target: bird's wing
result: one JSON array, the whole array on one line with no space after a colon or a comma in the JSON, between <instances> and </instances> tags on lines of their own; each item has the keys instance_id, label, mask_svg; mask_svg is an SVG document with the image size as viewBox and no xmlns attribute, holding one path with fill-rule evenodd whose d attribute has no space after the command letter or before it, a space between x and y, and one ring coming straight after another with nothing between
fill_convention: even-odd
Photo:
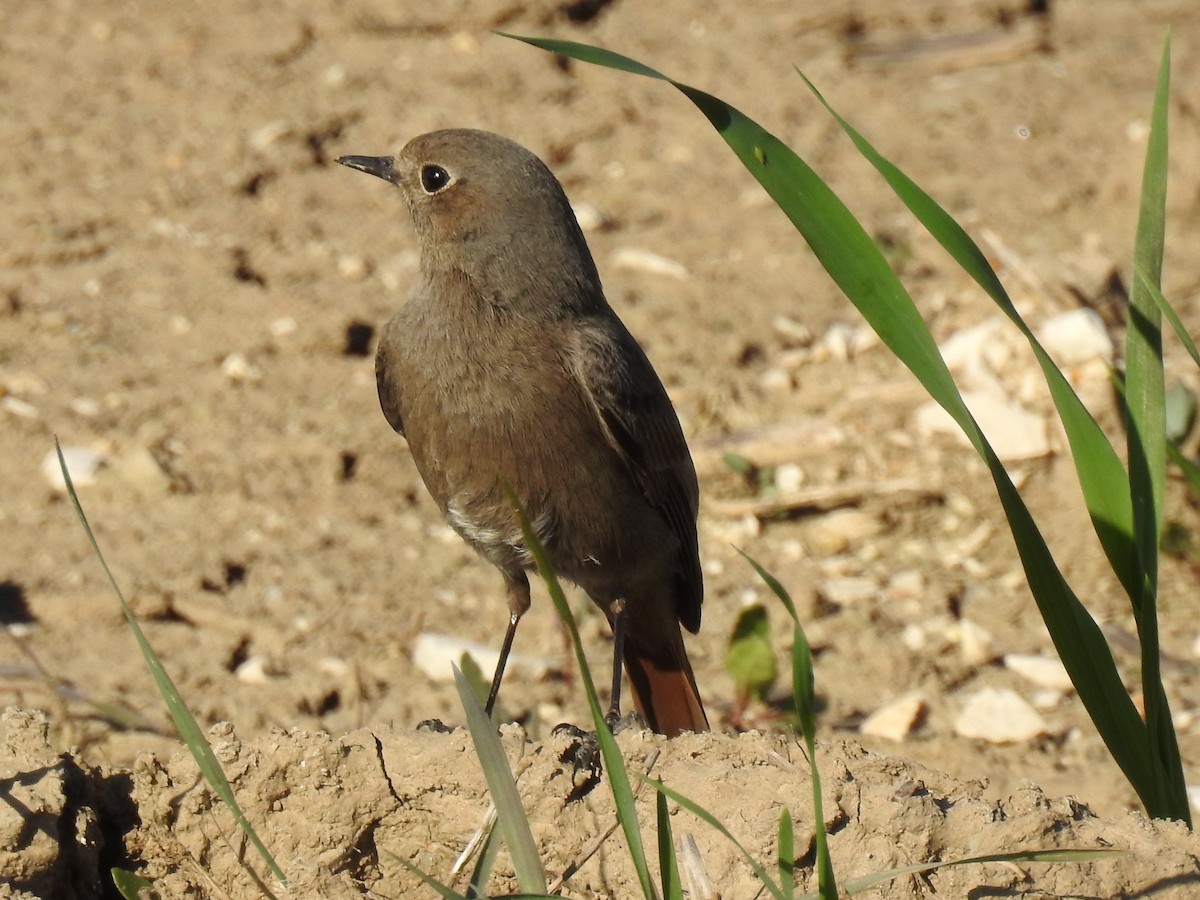
<instances>
[{"instance_id":1,"label":"bird's wing","mask_svg":"<svg viewBox=\"0 0 1200 900\"><path fill-rule=\"evenodd\" d=\"M604 436L623 459L631 476L653 508L661 514L679 540L682 589L677 599L677 612L683 625L693 632L699 629L703 588L699 560L696 522L699 492L694 466L681 428L670 399L642 349L616 317L610 313L570 331L572 367L600 421Z\"/></svg>"},{"instance_id":2,"label":"bird's wing","mask_svg":"<svg viewBox=\"0 0 1200 900\"><path fill-rule=\"evenodd\" d=\"M376 358L376 378L379 401L385 417L396 432L404 436L404 425L401 412L401 402L399 388L396 382L397 372L390 355L391 342L388 338L388 332L393 328L390 321L380 338Z\"/></svg>"}]
</instances>

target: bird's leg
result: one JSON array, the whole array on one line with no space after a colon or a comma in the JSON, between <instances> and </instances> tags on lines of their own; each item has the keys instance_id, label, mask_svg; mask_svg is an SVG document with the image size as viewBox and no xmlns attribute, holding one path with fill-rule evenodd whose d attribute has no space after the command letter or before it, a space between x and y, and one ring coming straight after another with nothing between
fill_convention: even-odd
<instances>
[{"instance_id":1,"label":"bird's leg","mask_svg":"<svg viewBox=\"0 0 1200 900\"><path fill-rule=\"evenodd\" d=\"M611 697L610 707L606 719L610 729L616 726L621 720L620 709L620 696L622 677L623 654L626 626L626 601L622 598L617 598L609 605L609 611L612 617L612 624L614 635L614 654Z\"/></svg>"},{"instance_id":2,"label":"bird's leg","mask_svg":"<svg viewBox=\"0 0 1200 900\"><path fill-rule=\"evenodd\" d=\"M512 612L510 616L508 625L493 678L485 707L486 714L490 717L497 698L509 654L515 637L515 633L521 617L520 613Z\"/></svg>"},{"instance_id":3,"label":"bird's leg","mask_svg":"<svg viewBox=\"0 0 1200 900\"><path fill-rule=\"evenodd\" d=\"M501 648L496 668L485 707L486 714L490 717L497 699L508 657L510 653L519 621L531 605L529 582L523 570L515 575L505 574L510 612L509 622Z\"/></svg>"}]
</instances>

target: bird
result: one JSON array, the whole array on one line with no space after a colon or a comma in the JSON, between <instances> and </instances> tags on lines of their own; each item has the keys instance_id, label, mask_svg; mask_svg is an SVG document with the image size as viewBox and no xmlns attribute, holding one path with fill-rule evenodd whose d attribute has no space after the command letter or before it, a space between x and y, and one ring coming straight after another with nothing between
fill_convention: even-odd
<instances>
[{"instance_id":1,"label":"bird","mask_svg":"<svg viewBox=\"0 0 1200 900\"><path fill-rule=\"evenodd\" d=\"M630 679L635 707L652 731L671 736L710 727L681 634L700 628L703 587L697 531L699 489L695 469L674 406L645 353L608 303L590 250L562 186L541 158L509 138L477 129L447 129L416 136L393 156L342 155L336 162L385 180L400 190L415 231L421 263L415 291L380 331L376 360L377 392L386 421L406 440L419 474L450 528L502 574L510 616L485 708L491 715L519 622L532 603L527 572L537 567L522 532L513 499L520 503L556 574L579 586L606 616L614 632L613 688L607 723L620 722L621 661Z\"/></svg>"}]
</instances>

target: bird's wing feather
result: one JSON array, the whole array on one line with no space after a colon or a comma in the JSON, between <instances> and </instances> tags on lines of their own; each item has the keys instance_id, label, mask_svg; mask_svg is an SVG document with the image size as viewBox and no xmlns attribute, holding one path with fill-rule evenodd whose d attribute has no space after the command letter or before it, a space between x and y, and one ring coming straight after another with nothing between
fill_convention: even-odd
<instances>
[{"instance_id":1,"label":"bird's wing feather","mask_svg":"<svg viewBox=\"0 0 1200 900\"><path fill-rule=\"evenodd\" d=\"M616 317L609 314L570 332L572 365L588 399L597 414L605 436L624 461L632 477L652 507L661 514L679 540L682 589L677 599L677 612L683 625L693 632L699 629L703 587L697 547L698 484L690 453L670 399L642 349Z\"/></svg>"}]
</instances>

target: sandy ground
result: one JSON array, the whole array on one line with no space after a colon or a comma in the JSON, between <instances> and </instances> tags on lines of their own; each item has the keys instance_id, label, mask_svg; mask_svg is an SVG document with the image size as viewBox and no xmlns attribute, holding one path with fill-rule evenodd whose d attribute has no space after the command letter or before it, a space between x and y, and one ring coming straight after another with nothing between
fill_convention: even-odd
<instances>
[{"instance_id":1,"label":"sandy ground","mask_svg":"<svg viewBox=\"0 0 1200 900\"><path fill-rule=\"evenodd\" d=\"M371 0L275 8L247 2L82 5L65 0L0 11L3 165L0 179L0 616L10 627L0 655L1 704L15 706L0 729L0 877L28 896L105 896L108 865L121 864L156 880L165 896L261 897L263 873L197 780L69 504L43 472L54 437L103 461L80 494L116 576L194 712L212 733L248 814L278 855L294 896L408 896L416 887L397 857L444 876L487 808L482 778L464 737L413 731L421 719L462 720L452 687L414 664L421 637L441 633L495 647L506 617L499 579L446 529L375 401L371 335L406 298L415 274L414 244L398 195L330 161L343 153L383 154L431 128L472 125L509 135L547 159L580 210L611 302L649 352L680 413L701 473L705 624L689 647L716 733L666 742L631 733L621 737L632 766L660 750L655 772L708 807L765 860L782 805L798 816L797 847L807 849L807 779L799 750L774 730L777 707L738 708L723 654L740 607L767 595L733 545L757 557L794 592L815 650L828 816L835 862L847 877L910 862L1041 847L1122 847L1131 854L1086 866L970 867L892 883L875 896L1191 897L1200 887L1200 843L1175 824L1149 823L1071 693L1029 680L1004 659L1051 652L985 470L954 437L930 432L917 383L875 343L796 235L697 112L668 86L555 59L489 33L493 28L601 43L719 94L771 128L816 167L887 247L940 342L987 323L996 312L908 217L791 70L798 64L835 105L981 239L1022 311L1036 328L1085 305L1109 313L1114 276L1126 285L1149 109L1163 35L1173 28L1172 144L1165 288L1193 335L1200 326L1200 126L1200 10L1184 0L1061 2L1037 16L1017 2L821 3L691 4L462 2L404 8ZM559 872L609 821L603 789L577 804L545 726L586 716L549 603L536 593L501 700L527 728L504 733L549 870ZM1097 548L1057 428L1045 427L1052 452L1010 464L1068 579L1109 631L1131 693L1139 691L1129 606ZM1194 559L1166 560L1161 615L1167 682L1189 774L1200 764ZM959 734L958 715L982 688L1008 689L1038 708L1041 735L1000 744ZM1026 349L998 335L980 352L998 390L1041 422L1051 414ZM721 896L753 896L750 870L713 832L679 812L675 829L692 831ZM729 449L777 471L779 484L809 499L784 515L755 515L755 491L720 460ZM630 877L616 836L566 887L573 896L629 896ZM1124 442L1100 360L1083 359L1072 375L1114 442ZM861 732L870 713L909 696L921 710L899 744ZM575 597L593 665L603 668L612 647L604 621ZM1167 516L1194 535L1198 515L1172 483ZM1196 378L1172 344L1169 375L1196 388ZM791 630L772 606L776 650L787 653Z\"/></svg>"}]
</instances>

